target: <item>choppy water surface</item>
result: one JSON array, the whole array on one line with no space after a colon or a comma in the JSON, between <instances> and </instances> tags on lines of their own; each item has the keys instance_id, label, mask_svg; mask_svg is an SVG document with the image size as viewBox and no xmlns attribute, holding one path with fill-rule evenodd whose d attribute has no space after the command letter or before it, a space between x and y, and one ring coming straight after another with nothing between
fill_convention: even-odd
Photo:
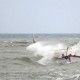
<instances>
[{"instance_id":1,"label":"choppy water surface","mask_svg":"<svg viewBox=\"0 0 80 80\"><path fill-rule=\"evenodd\" d=\"M78 61L73 61L70 63L62 61L61 62L57 61L54 61L49 64L45 65L41 65L36 61L40 59L40 57L35 57L33 54L33 52L30 52L26 50L26 47L32 44L32 35L28 34L26 35L0 35L0 80L80 80L80 63L79 59ZM66 43L68 46L72 46L78 43L79 43L80 39L80 35L56 35L48 34L50 35L46 34L46 35L41 34L37 34L36 36L35 34L35 38L37 42L40 41L45 41L43 42L47 41L50 42L52 41L54 43L57 41ZM47 43L50 44L52 43Z\"/></svg>"}]
</instances>

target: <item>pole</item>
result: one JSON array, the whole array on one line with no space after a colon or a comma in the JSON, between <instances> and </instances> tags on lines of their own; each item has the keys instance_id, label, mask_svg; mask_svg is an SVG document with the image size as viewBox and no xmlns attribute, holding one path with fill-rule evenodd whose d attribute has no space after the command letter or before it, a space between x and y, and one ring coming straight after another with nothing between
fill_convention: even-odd
<instances>
[{"instance_id":1,"label":"pole","mask_svg":"<svg viewBox=\"0 0 80 80\"><path fill-rule=\"evenodd\" d=\"M67 46L66 57L68 54L67 55L68 52L69 46L68 48Z\"/></svg>"},{"instance_id":2,"label":"pole","mask_svg":"<svg viewBox=\"0 0 80 80\"><path fill-rule=\"evenodd\" d=\"M33 37L33 43L36 43L34 39L34 34Z\"/></svg>"}]
</instances>

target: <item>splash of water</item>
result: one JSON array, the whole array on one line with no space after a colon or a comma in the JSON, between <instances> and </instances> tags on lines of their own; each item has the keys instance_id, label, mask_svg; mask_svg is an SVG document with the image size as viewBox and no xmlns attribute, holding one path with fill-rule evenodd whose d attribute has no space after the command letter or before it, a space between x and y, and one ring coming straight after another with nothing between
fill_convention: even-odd
<instances>
[{"instance_id":1,"label":"splash of water","mask_svg":"<svg viewBox=\"0 0 80 80\"><path fill-rule=\"evenodd\" d=\"M38 57L36 56L41 56L43 57L39 60L37 62L44 65L50 63L55 57L60 58L62 57L62 53L64 53L65 56L66 54L67 46L65 44L61 43L53 44L49 44L45 45L44 42L39 42L32 44L29 46L27 48L28 51L32 51L34 54L34 56ZM75 45L70 48L69 47L68 54L72 53L70 54L72 54L80 52L80 43L79 43Z\"/></svg>"},{"instance_id":2,"label":"splash of water","mask_svg":"<svg viewBox=\"0 0 80 80\"><path fill-rule=\"evenodd\" d=\"M75 54L80 55L80 42L75 45L71 47L70 48L68 51L69 54Z\"/></svg>"}]
</instances>

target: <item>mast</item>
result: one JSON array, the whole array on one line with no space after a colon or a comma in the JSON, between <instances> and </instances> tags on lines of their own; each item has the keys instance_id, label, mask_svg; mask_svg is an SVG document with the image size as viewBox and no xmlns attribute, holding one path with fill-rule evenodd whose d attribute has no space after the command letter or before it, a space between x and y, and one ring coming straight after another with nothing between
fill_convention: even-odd
<instances>
[{"instance_id":1,"label":"mast","mask_svg":"<svg viewBox=\"0 0 80 80\"><path fill-rule=\"evenodd\" d=\"M36 42L34 38L34 34L33 36L33 43L37 43Z\"/></svg>"},{"instance_id":2,"label":"mast","mask_svg":"<svg viewBox=\"0 0 80 80\"><path fill-rule=\"evenodd\" d=\"M68 51L69 47L67 47L66 56L68 55Z\"/></svg>"}]
</instances>

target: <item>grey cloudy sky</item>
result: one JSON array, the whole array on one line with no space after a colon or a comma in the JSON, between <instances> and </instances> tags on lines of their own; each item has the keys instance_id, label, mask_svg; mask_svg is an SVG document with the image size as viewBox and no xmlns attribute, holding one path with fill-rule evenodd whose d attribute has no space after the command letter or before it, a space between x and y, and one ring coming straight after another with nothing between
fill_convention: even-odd
<instances>
[{"instance_id":1,"label":"grey cloudy sky","mask_svg":"<svg viewBox=\"0 0 80 80\"><path fill-rule=\"evenodd\" d=\"M0 0L0 33L80 33L80 0Z\"/></svg>"}]
</instances>

